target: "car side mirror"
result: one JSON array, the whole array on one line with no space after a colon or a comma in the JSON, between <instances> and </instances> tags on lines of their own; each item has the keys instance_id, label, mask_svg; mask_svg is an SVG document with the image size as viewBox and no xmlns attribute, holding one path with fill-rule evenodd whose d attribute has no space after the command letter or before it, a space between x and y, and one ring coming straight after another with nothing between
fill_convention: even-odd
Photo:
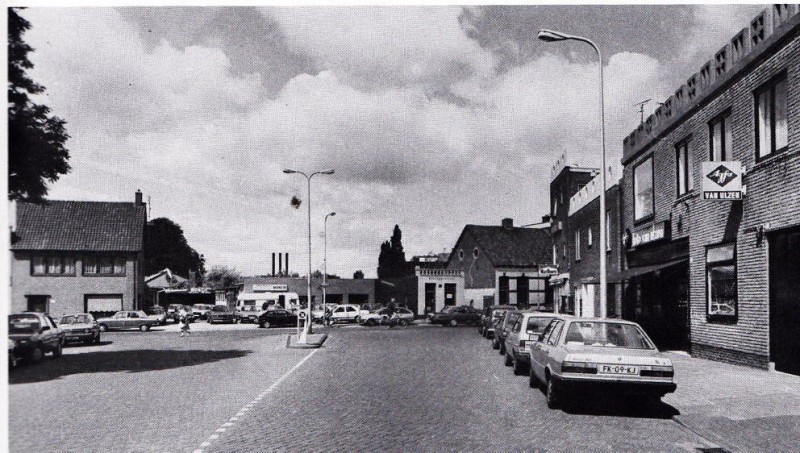
<instances>
[{"instance_id":1,"label":"car side mirror","mask_svg":"<svg viewBox=\"0 0 800 453\"><path fill-rule=\"evenodd\" d=\"M49 326L43 326L40 328L40 332L43 332L51 329L50 328Z\"/></svg>"}]
</instances>

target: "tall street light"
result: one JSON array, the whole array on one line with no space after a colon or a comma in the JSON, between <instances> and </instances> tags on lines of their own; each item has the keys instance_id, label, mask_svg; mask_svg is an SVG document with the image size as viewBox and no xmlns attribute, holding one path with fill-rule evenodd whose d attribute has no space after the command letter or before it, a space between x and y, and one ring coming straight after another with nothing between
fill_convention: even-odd
<instances>
[{"instance_id":1,"label":"tall street light","mask_svg":"<svg viewBox=\"0 0 800 453\"><path fill-rule=\"evenodd\" d=\"M323 278L322 289L323 299L322 301L323 323L325 319L326 301L326 291L327 285L326 281L327 271L327 223L328 217L335 216L336 214L335 212L331 212L325 216L324 221L324 250L323 273Z\"/></svg>"},{"instance_id":2,"label":"tall street light","mask_svg":"<svg viewBox=\"0 0 800 453\"><path fill-rule=\"evenodd\" d=\"M541 29L538 34L538 39L547 42L553 42L569 40L573 40L583 42L588 44L597 52L599 63L599 78L600 126L601 134L600 139L601 161L601 183L600 206L600 240L599 244L600 264L600 309L601 317L605 318L607 315L607 274L606 233L607 229L606 220L606 162L605 143L604 120L604 101L603 62L600 50L594 42L589 39L583 37L570 35L556 31Z\"/></svg>"},{"instance_id":3,"label":"tall street light","mask_svg":"<svg viewBox=\"0 0 800 453\"><path fill-rule=\"evenodd\" d=\"M314 172L309 175L303 172L284 168L283 172L287 174L299 174L303 176L307 179L308 229L308 265L307 288L307 307L306 318L303 331L301 335L298 339L298 343L306 343L308 334L312 333L311 327L312 319L311 306L312 302L311 283L311 275L312 271L311 264L311 180L314 175L321 174L329 175L334 173L334 169Z\"/></svg>"}]
</instances>

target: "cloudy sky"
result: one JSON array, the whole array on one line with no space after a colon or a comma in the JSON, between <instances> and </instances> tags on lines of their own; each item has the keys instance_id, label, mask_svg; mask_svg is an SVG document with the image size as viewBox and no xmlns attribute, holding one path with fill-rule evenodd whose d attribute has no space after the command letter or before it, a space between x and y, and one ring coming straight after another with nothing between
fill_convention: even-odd
<instances>
[{"instance_id":1,"label":"cloudy sky","mask_svg":"<svg viewBox=\"0 0 800 453\"><path fill-rule=\"evenodd\" d=\"M517 225L537 222L548 210L549 169L562 152L583 166L598 166L597 59L589 46L576 42L542 43L535 36L542 27L593 38L604 52L608 159L619 168L622 139L639 124L636 102L651 98L647 115L743 27L764 6L680 5L643 7L614 5L610 6L201 8L29 8L22 13L34 26L24 38L34 47L32 78L48 88L44 102L68 122L72 171L51 187L51 199L129 201L140 188L151 201L151 217L169 217L182 226L191 245L206 257L208 265L224 264L248 274L270 273L271 252L289 252L292 271L306 272L306 180L300 176L282 174L284 167L309 171L335 168L335 175L314 177L312 195L313 268L321 268L323 215L336 211L328 223L328 271L347 277L359 269L374 277L381 242L389 237L395 223L401 226L407 256L451 250L464 224L499 224L502 217L512 217ZM289 204L293 195L303 200L299 211Z\"/></svg>"}]
</instances>

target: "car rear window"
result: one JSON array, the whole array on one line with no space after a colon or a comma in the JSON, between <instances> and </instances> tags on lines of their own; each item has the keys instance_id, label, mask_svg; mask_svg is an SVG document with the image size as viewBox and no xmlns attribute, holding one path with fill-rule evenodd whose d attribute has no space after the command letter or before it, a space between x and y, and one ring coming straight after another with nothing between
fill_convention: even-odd
<instances>
[{"instance_id":1,"label":"car rear window","mask_svg":"<svg viewBox=\"0 0 800 453\"><path fill-rule=\"evenodd\" d=\"M32 333L30 332L38 331L41 326L39 320L36 316L28 316L23 315L19 316L9 316L9 333Z\"/></svg>"},{"instance_id":2,"label":"car rear window","mask_svg":"<svg viewBox=\"0 0 800 453\"><path fill-rule=\"evenodd\" d=\"M539 334L543 332L552 319L547 317L530 317L527 323L526 332Z\"/></svg>"},{"instance_id":3,"label":"car rear window","mask_svg":"<svg viewBox=\"0 0 800 453\"><path fill-rule=\"evenodd\" d=\"M653 345L647 338L643 331L636 325L611 322L594 322L583 321L571 323L567 331L565 341L568 343L580 343L588 346L611 347L619 347L633 349L654 349Z\"/></svg>"}]
</instances>

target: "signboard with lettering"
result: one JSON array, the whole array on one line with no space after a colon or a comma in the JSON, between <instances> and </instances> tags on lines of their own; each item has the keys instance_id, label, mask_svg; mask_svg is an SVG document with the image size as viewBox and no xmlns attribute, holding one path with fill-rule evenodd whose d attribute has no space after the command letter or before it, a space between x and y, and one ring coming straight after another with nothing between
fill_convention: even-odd
<instances>
[{"instance_id":1,"label":"signboard with lettering","mask_svg":"<svg viewBox=\"0 0 800 453\"><path fill-rule=\"evenodd\" d=\"M288 292L288 286L284 284L254 284L252 291L255 292Z\"/></svg>"},{"instance_id":2,"label":"signboard with lettering","mask_svg":"<svg viewBox=\"0 0 800 453\"><path fill-rule=\"evenodd\" d=\"M661 222L655 223L651 226L647 228L631 232L629 238L625 240L627 248L635 248L635 247L668 238L670 234L670 228L669 221L663 221Z\"/></svg>"},{"instance_id":3,"label":"signboard with lettering","mask_svg":"<svg viewBox=\"0 0 800 453\"><path fill-rule=\"evenodd\" d=\"M740 161L718 161L714 162L702 162L702 191L704 200L720 200L724 201L741 200L743 195L742 188L742 167Z\"/></svg>"}]
</instances>

